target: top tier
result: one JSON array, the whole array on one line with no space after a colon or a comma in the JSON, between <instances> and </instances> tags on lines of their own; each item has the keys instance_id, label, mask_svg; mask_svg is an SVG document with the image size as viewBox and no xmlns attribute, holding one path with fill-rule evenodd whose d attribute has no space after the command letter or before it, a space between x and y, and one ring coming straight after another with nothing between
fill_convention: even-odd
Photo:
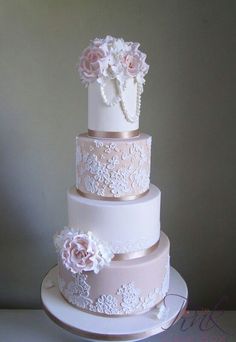
<instances>
[{"instance_id":1,"label":"top tier","mask_svg":"<svg viewBox=\"0 0 236 342\"><path fill-rule=\"evenodd\" d=\"M145 63L146 55L140 51L138 43L126 42L122 39L119 39L108 36L103 39L94 39L90 44L83 52L81 56L78 68L82 82L88 87L88 134L95 137L122 138L130 138L139 135L139 119L141 103L141 95L143 91L144 77L148 71L149 66Z\"/></svg>"}]
</instances>

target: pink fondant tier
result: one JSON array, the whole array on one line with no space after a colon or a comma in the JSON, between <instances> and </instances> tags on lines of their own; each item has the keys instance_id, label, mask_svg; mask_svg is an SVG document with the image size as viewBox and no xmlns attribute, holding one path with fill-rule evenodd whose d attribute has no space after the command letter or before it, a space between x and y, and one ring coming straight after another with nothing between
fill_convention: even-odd
<instances>
[{"instance_id":1,"label":"pink fondant tier","mask_svg":"<svg viewBox=\"0 0 236 342\"><path fill-rule=\"evenodd\" d=\"M109 266L105 267L97 274L92 271L83 272L75 275L70 271L66 269L61 260L59 260L59 287L62 294L67 301L80 309L88 311L95 314L100 314L113 316L139 314L149 310L162 301L167 293L169 286L169 239L162 231L158 247L151 253L143 257L135 259L123 261L112 261Z\"/></svg>"},{"instance_id":2,"label":"pink fondant tier","mask_svg":"<svg viewBox=\"0 0 236 342\"><path fill-rule=\"evenodd\" d=\"M142 196L148 191L150 182L150 170L151 148L151 136L145 134L141 134L137 137L128 139L96 138L90 137L86 134L81 134L76 139L76 187L80 194L90 198L113 199L133 199Z\"/></svg>"}]
</instances>

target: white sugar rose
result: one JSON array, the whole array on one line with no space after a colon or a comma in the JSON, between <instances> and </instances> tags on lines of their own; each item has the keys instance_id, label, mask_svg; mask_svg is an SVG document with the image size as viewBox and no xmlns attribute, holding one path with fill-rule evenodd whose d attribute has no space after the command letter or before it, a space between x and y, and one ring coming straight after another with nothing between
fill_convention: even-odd
<instances>
[{"instance_id":1,"label":"white sugar rose","mask_svg":"<svg viewBox=\"0 0 236 342\"><path fill-rule=\"evenodd\" d=\"M113 257L111 250L104 244L94 237L92 232L83 233L72 228L66 228L59 234L54 237L54 243L63 263L68 270L75 274L80 273L83 271L93 271L97 273L106 265L108 265Z\"/></svg>"},{"instance_id":2,"label":"white sugar rose","mask_svg":"<svg viewBox=\"0 0 236 342\"><path fill-rule=\"evenodd\" d=\"M85 234L77 234L71 239L67 239L64 243L64 247L61 255L63 262L67 269L68 269L73 273L79 273L83 271L90 271L96 269L97 263L98 262L96 256L98 253L97 247L93 240L89 236Z\"/></svg>"},{"instance_id":3,"label":"white sugar rose","mask_svg":"<svg viewBox=\"0 0 236 342\"><path fill-rule=\"evenodd\" d=\"M53 238L53 241L57 252L60 253L64 245L65 240L68 239L72 239L75 234L77 234L77 230L73 228L70 228L66 227L59 233L61 234L55 234Z\"/></svg>"},{"instance_id":4,"label":"white sugar rose","mask_svg":"<svg viewBox=\"0 0 236 342\"><path fill-rule=\"evenodd\" d=\"M80 62L78 68L81 78L84 82L86 84L90 83L95 81L101 73L102 72L103 64L102 62L105 57L105 52L100 48L95 46L93 47L89 47L84 50L80 59Z\"/></svg>"}]
</instances>

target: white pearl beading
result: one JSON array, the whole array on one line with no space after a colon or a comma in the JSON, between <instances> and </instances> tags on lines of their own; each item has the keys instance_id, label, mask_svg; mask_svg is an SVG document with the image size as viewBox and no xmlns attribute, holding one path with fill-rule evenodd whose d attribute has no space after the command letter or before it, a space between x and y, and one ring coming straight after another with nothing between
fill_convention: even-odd
<instances>
[{"instance_id":1,"label":"white pearl beading","mask_svg":"<svg viewBox=\"0 0 236 342\"><path fill-rule=\"evenodd\" d=\"M103 85L100 85L100 92L104 103L109 107L113 106L118 103L119 103L121 99L119 98L121 97L117 96L113 97L111 101L109 101L105 93L105 90Z\"/></svg>"},{"instance_id":2,"label":"white pearl beading","mask_svg":"<svg viewBox=\"0 0 236 342\"><path fill-rule=\"evenodd\" d=\"M108 100L105 91L104 86L100 85L100 90L103 101L106 105L110 107L115 105L119 103L120 101L121 108L125 117L125 118L128 122L133 123L137 121L140 115L141 105L141 100L142 86L143 85L138 82L137 83L136 106L136 110L134 115L131 115L127 109L124 98L123 93L127 87L125 86L123 91L118 81L116 79L115 82L118 93L118 96L113 97L111 101Z\"/></svg>"},{"instance_id":3,"label":"white pearl beading","mask_svg":"<svg viewBox=\"0 0 236 342\"><path fill-rule=\"evenodd\" d=\"M128 111L124 100L123 93L119 84L117 84L118 92L121 99L120 104L125 117L128 122L133 123L137 121L140 115L141 105L141 101L142 85L138 82L137 83L136 103L136 111L134 115L131 115ZM125 87L124 92L126 88L127 87Z\"/></svg>"}]
</instances>

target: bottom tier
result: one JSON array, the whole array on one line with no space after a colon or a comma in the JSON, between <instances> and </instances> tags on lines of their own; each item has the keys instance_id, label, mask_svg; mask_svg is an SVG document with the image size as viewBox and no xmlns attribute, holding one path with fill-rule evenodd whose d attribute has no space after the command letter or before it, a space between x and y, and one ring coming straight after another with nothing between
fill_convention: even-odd
<instances>
[{"instance_id":1,"label":"bottom tier","mask_svg":"<svg viewBox=\"0 0 236 342\"><path fill-rule=\"evenodd\" d=\"M75 275L65 268L65 267L59 258L59 287L62 294L67 301L80 309L98 314L114 316L136 314L143 313L149 310L162 301L168 291L169 285L169 272L170 268L169 261L169 248L170 246L168 238L162 231L159 244L153 252L143 257L135 259L122 261L112 261L109 266L104 268L97 274L91 271L79 273Z\"/></svg>"}]
</instances>

